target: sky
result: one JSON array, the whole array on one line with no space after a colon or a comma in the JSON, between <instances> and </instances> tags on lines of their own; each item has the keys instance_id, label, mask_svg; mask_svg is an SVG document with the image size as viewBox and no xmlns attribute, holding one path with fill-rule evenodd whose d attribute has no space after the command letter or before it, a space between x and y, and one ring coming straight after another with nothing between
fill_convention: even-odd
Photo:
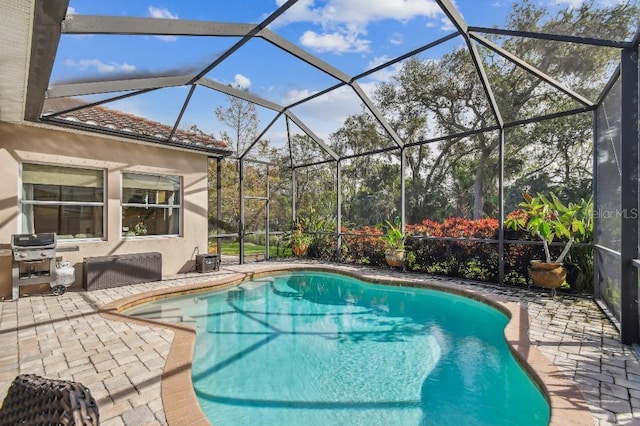
<instances>
[{"instance_id":1,"label":"sky","mask_svg":"<svg viewBox=\"0 0 640 426\"><path fill-rule=\"evenodd\" d=\"M352 77L389 60L454 32L454 28L433 0L301 0L269 26L270 30ZM203 69L239 39L226 37L63 35L55 60L51 83L140 77L152 74L192 75ZM300 61L261 39L253 39L206 75L210 80L244 89L280 105L287 105L332 86L339 81ZM122 1L71 0L67 15L102 15L242 23L259 23L287 0L174 0ZM361 112L361 102L352 90L347 87L332 92L291 110L324 140L342 125L348 115ZM188 88L167 88L123 100L106 106L172 125L188 92ZM218 137L226 129L215 120L214 108L226 105L225 97L207 89L197 88L182 121L181 127L195 126ZM455 5L469 25L490 27L502 26L514 0L455 0ZM357 81L370 95L377 84L392 78L399 68L399 64ZM458 37L453 40L419 55L421 59L437 60L445 53L465 43ZM580 5L583 0L531 0L552 10ZM263 137L283 145L286 130L283 121L278 121ZM258 107L261 130L276 116L273 112ZM101 99L103 94L88 99Z\"/></svg>"}]
</instances>

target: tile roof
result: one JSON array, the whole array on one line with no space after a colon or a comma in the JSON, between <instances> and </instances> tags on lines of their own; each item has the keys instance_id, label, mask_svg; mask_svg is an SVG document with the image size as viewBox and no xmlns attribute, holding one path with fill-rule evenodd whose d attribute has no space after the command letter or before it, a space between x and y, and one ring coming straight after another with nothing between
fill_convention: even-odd
<instances>
[{"instance_id":1,"label":"tile roof","mask_svg":"<svg viewBox=\"0 0 640 426\"><path fill-rule=\"evenodd\" d=\"M130 136L147 139L156 139L160 143L167 141L172 130L171 126L166 125L130 114L101 106L88 106L82 109L82 105L90 105L86 102L76 98L45 99L42 115L43 119L49 121L54 120L59 123L67 122L70 126L74 123L81 124L83 128L91 127L119 134L125 137ZM177 129L170 143L175 146L182 146L199 150L210 148L218 150L229 150L228 144L209 135L181 129ZM51 115L58 112L70 110L76 108L81 108L58 115Z\"/></svg>"}]
</instances>

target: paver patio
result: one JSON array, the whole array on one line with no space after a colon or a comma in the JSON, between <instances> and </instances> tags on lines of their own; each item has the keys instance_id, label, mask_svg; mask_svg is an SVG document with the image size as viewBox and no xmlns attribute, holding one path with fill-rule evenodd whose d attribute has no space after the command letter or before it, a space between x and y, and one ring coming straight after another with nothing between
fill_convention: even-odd
<instances>
[{"instance_id":1,"label":"paver patio","mask_svg":"<svg viewBox=\"0 0 640 426\"><path fill-rule=\"evenodd\" d=\"M11 382L18 374L27 373L78 381L87 386L98 402L102 425L168 424L161 393L163 370L166 381L185 372L182 367L164 372L174 334L170 329L141 324L110 320L99 314L99 309L117 300L150 291L196 285L241 274L248 274L273 267L301 266L311 263L289 262L262 262L253 264L223 266L219 272L208 274L191 274L161 281L90 292L72 290L61 296L37 295L22 298L16 302L5 301L0 304L0 397L4 398ZM620 344L618 332L592 300L561 295L551 299L549 292L474 283L459 280L348 265L331 265L331 269L388 279L402 278L418 285L443 285L516 303L529 312L529 337L533 344L576 385L589 405L595 425L622 424L640 424L640 364L633 347ZM176 388L175 393L178 399L180 389Z\"/></svg>"}]
</instances>

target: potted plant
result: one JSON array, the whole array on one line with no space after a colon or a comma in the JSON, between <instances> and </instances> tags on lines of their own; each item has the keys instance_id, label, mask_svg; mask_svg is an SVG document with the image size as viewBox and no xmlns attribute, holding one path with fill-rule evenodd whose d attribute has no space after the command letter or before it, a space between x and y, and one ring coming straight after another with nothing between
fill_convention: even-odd
<instances>
[{"instance_id":1,"label":"potted plant","mask_svg":"<svg viewBox=\"0 0 640 426\"><path fill-rule=\"evenodd\" d=\"M134 232L136 236L145 235L147 235L148 232L145 223L142 221L140 221L136 223L134 227Z\"/></svg>"},{"instance_id":2,"label":"potted plant","mask_svg":"<svg viewBox=\"0 0 640 426\"><path fill-rule=\"evenodd\" d=\"M541 194L534 196L525 193L523 202L519 206L524 215L513 215L505 220L505 227L515 230L523 229L542 241L545 254L545 260L531 260L528 270L531 280L538 286L555 289L561 286L565 281L567 272L564 266L564 260L575 241L585 235L591 223L591 217L590 202L574 203L563 204L555 194L551 193L549 198ZM568 241L558 258L552 259L549 247L555 238Z\"/></svg>"},{"instance_id":3,"label":"potted plant","mask_svg":"<svg viewBox=\"0 0 640 426\"><path fill-rule=\"evenodd\" d=\"M385 235L381 237L385 244L385 259L388 265L392 267L403 267L404 265L406 255L404 246L405 238L399 224L398 223L394 224L387 220L386 223L387 231Z\"/></svg>"},{"instance_id":4,"label":"potted plant","mask_svg":"<svg viewBox=\"0 0 640 426\"><path fill-rule=\"evenodd\" d=\"M308 246L311 240L309 235L304 234L303 230L303 226L301 222L298 222L296 228L291 235L290 241L293 254L296 256L305 256L307 252Z\"/></svg>"}]
</instances>

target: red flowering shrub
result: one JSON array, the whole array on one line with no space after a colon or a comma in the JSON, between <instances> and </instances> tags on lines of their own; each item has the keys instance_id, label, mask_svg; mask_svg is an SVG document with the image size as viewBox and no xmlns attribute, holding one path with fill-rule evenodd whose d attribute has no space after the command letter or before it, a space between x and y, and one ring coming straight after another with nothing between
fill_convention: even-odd
<instances>
[{"instance_id":1,"label":"red flowering shrub","mask_svg":"<svg viewBox=\"0 0 640 426\"><path fill-rule=\"evenodd\" d=\"M484 238L488 239L495 238L498 226L498 220L490 218L473 220L458 218L449 218L444 221L443 227L445 236L459 238Z\"/></svg>"},{"instance_id":2,"label":"red flowering shrub","mask_svg":"<svg viewBox=\"0 0 640 426\"><path fill-rule=\"evenodd\" d=\"M459 218L449 218L441 222L426 219L419 223L406 226L407 237L405 245L407 252L407 267L411 270L435 274L492 282L498 282L498 220L493 218L474 220ZM365 226L358 228L347 228L343 226L340 262L385 266L385 245L382 239L383 230L377 227ZM504 250L505 282L511 284L526 285L528 281L527 268L531 259L539 259L543 257L543 247L527 232L519 230L504 229L505 242ZM336 237L328 235L324 238L319 238L314 257L330 260L336 260ZM535 242L535 244L509 243L508 240L521 240ZM519 210L514 210L507 217L524 214ZM561 251L563 247L551 246L552 253ZM496 241L473 241L473 239ZM570 284L574 281L568 278Z\"/></svg>"},{"instance_id":3,"label":"red flowering shrub","mask_svg":"<svg viewBox=\"0 0 640 426\"><path fill-rule=\"evenodd\" d=\"M383 231L376 227L368 226L364 226L358 229L347 229L343 227L342 232L346 234L352 234L343 236L343 261L351 263L362 264L368 264L378 266L385 265L384 252L384 243L379 236L383 236Z\"/></svg>"},{"instance_id":4,"label":"red flowering shrub","mask_svg":"<svg viewBox=\"0 0 640 426\"><path fill-rule=\"evenodd\" d=\"M491 244L484 242L449 240L436 240L430 238L464 238L493 239L497 238L498 220L490 218L475 220L459 218L448 218L441 223L426 219L419 224L406 226L411 236L408 241L407 246L415 259L411 269L450 276L490 281L497 281L498 261L497 244Z\"/></svg>"},{"instance_id":5,"label":"red flowering shrub","mask_svg":"<svg viewBox=\"0 0 640 426\"><path fill-rule=\"evenodd\" d=\"M477 219L477 220L458 218L447 218L442 223L427 219L423 220L420 224L407 225L406 229L410 234L431 237L475 238L483 238L488 239L497 238L498 220L491 218Z\"/></svg>"},{"instance_id":6,"label":"red flowering shrub","mask_svg":"<svg viewBox=\"0 0 640 426\"><path fill-rule=\"evenodd\" d=\"M443 229L443 224L438 222L426 219L419 224L409 225L406 226L406 231L414 235L421 235L431 237L440 237L444 236Z\"/></svg>"}]
</instances>

